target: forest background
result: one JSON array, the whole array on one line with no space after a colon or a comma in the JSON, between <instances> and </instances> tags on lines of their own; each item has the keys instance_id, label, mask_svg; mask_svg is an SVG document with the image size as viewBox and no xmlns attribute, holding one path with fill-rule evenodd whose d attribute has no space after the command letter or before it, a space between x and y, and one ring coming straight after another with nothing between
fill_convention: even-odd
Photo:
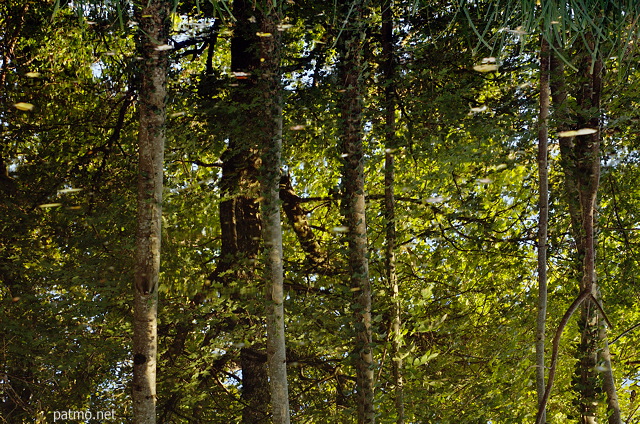
<instances>
[{"instance_id":1,"label":"forest background","mask_svg":"<svg viewBox=\"0 0 640 424\"><path fill-rule=\"evenodd\" d=\"M296 423L405 423L639 422L640 331L638 142L638 5L633 1L300 2L296 1L73 2L4 0L0 10L0 422L51 422L53 411L115 411L118 422L146 422L134 417L134 311L139 305L140 211L148 203L138 193L140 134L145 39L166 64L166 109L160 277L157 289L157 394L153 416L159 423L266 423L275 416L269 325L285 319L287 414ZM282 304L272 298L272 258L274 210L282 215ZM169 28L166 42L138 29L151 16ZM140 11L151 4L165 6L166 18ZM268 203L271 182L278 184L280 202Z\"/></svg>"}]
</instances>

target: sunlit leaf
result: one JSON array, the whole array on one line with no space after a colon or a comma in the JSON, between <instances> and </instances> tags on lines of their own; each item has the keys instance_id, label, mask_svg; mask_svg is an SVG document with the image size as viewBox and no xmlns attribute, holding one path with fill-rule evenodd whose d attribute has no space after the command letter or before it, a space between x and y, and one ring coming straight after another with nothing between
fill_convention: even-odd
<instances>
[{"instance_id":1,"label":"sunlit leaf","mask_svg":"<svg viewBox=\"0 0 640 424\"><path fill-rule=\"evenodd\" d=\"M255 34L259 37L272 37L273 34L268 32L258 32Z\"/></svg>"},{"instance_id":2,"label":"sunlit leaf","mask_svg":"<svg viewBox=\"0 0 640 424\"><path fill-rule=\"evenodd\" d=\"M488 109L486 105L483 105L479 107L471 107L470 110L471 113L480 113L485 111Z\"/></svg>"},{"instance_id":3,"label":"sunlit leaf","mask_svg":"<svg viewBox=\"0 0 640 424\"><path fill-rule=\"evenodd\" d=\"M31 78L37 78L41 76L41 73L37 72L29 72L25 73L25 76Z\"/></svg>"},{"instance_id":4,"label":"sunlit leaf","mask_svg":"<svg viewBox=\"0 0 640 424\"><path fill-rule=\"evenodd\" d=\"M487 64L489 63L485 64L475 65L473 68L475 71L485 73L490 72L497 71L499 67L497 64Z\"/></svg>"},{"instance_id":5,"label":"sunlit leaf","mask_svg":"<svg viewBox=\"0 0 640 424\"><path fill-rule=\"evenodd\" d=\"M565 131L559 132L558 135L560 137L573 137L577 136L593 134L597 132L597 129L589 128L581 128L583 129Z\"/></svg>"},{"instance_id":6,"label":"sunlit leaf","mask_svg":"<svg viewBox=\"0 0 640 424\"><path fill-rule=\"evenodd\" d=\"M347 226L337 226L332 228L332 232L337 233L345 233L349 231L349 227Z\"/></svg>"},{"instance_id":7,"label":"sunlit leaf","mask_svg":"<svg viewBox=\"0 0 640 424\"><path fill-rule=\"evenodd\" d=\"M446 199L444 197L438 196L437 197L433 197L427 198L424 200L426 203L432 203L430 204L442 202Z\"/></svg>"},{"instance_id":8,"label":"sunlit leaf","mask_svg":"<svg viewBox=\"0 0 640 424\"><path fill-rule=\"evenodd\" d=\"M19 110L24 111L29 111L33 109L34 107L34 105L30 103L22 102L17 102L19 103L15 103L13 106Z\"/></svg>"},{"instance_id":9,"label":"sunlit leaf","mask_svg":"<svg viewBox=\"0 0 640 424\"><path fill-rule=\"evenodd\" d=\"M68 188L66 189L58 190L57 193L59 194L74 193L84 190L81 188Z\"/></svg>"}]
</instances>

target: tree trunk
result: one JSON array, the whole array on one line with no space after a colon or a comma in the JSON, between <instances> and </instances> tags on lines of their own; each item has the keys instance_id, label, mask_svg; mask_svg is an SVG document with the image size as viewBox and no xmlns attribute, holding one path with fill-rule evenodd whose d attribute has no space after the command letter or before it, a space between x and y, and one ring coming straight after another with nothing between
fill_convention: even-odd
<instances>
[{"instance_id":1,"label":"tree trunk","mask_svg":"<svg viewBox=\"0 0 640 424\"><path fill-rule=\"evenodd\" d=\"M262 33L271 35L261 37L261 60L258 92L264 97L263 118L261 122L262 166L261 171L262 214L264 250L264 276L266 287L267 360L271 405L273 424L286 424L290 423L286 361L284 310L283 269L283 254L281 220L279 192L280 188L282 141L282 119L280 63L280 36L277 26L281 19L275 5L268 4L262 20Z\"/></svg>"},{"instance_id":2,"label":"tree trunk","mask_svg":"<svg viewBox=\"0 0 640 424\"><path fill-rule=\"evenodd\" d=\"M397 145L395 133L395 107L393 82L395 75L392 4L392 0L382 0L382 28L383 68L385 83L385 162L385 206L384 210L386 225L386 241L385 262L386 276L390 288L393 305L392 332L391 336L392 344L392 359L393 375L395 386L395 404L397 417L396 424L404 424L404 384L402 371L403 363L401 352L402 340L402 332L401 305L399 297L399 288L396 269L395 246L396 248L395 201L394 191L395 183L395 171L394 156Z\"/></svg>"},{"instance_id":3,"label":"tree trunk","mask_svg":"<svg viewBox=\"0 0 640 424\"><path fill-rule=\"evenodd\" d=\"M615 379L613 373L611 358L606 328L603 322L601 320L599 327L599 337L603 345L599 358L602 367L603 387L605 393L607 397L608 421L609 424L622 424L621 412L617 392L615 385ZM600 304L602 308L602 303L598 294L597 300Z\"/></svg>"},{"instance_id":4,"label":"tree trunk","mask_svg":"<svg viewBox=\"0 0 640 424\"><path fill-rule=\"evenodd\" d=\"M343 188L342 206L347 230L349 268L351 288L355 296L354 327L356 335L355 358L358 417L359 424L374 424L375 420L373 401L374 383L374 370L372 346L371 316L372 298L367 255L367 232L365 214L365 204L364 163L362 131L362 85L363 61L362 54L364 33L363 13L364 1L356 1L343 6L343 17L344 27L341 35L339 51L341 55L339 70L339 78L343 95L341 103L341 149L343 160L342 180Z\"/></svg>"},{"instance_id":5,"label":"tree trunk","mask_svg":"<svg viewBox=\"0 0 640 424\"><path fill-rule=\"evenodd\" d=\"M133 378L133 406L134 424L150 424L156 422L156 371L157 349L157 311L161 240L161 211L163 183L163 155L165 138L166 82L168 67L167 55L160 46L166 44L170 28L169 13L170 2L165 0L149 0L137 13L140 30L138 41L138 50L142 59L140 63L139 118L138 206L134 295Z\"/></svg>"},{"instance_id":6,"label":"tree trunk","mask_svg":"<svg viewBox=\"0 0 640 424\"><path fill-rule=\"evenodd\" d=\"M540 69L540 81L538 133L538 141L539 206L538 241L538 281L539 285L537 327L536 332L536 384L539 410L544 397L545 385L545 340L547 297L547 235L549 202L548 189L548 121L550 102L549 71L549 43L541 36ZM542 411L541 423L546 423L546 411Z\"/></svg>"},{"instance_id":7,"label":"tree trunk","mask_svg":"<svg viewBox=\"0 0 640 424\"><path fill-rule=\"evenodd\" d=\"M579 396L581 423L595 423L600 380L597 369L600 344L606 344L606 333L599 323L603 318L596 302L598 290L597 285L595 239L596 206L600 175L600 103L602 87L603 64L601 56L594 61L589 53L594 46L581 46L578 50L579 59L577 63L579 72L576 78L575 98L577 103L575 116L570 116L567 103L568 91L564 78L564 66L556 54L551 57L551 85L559 130L591 128L595 131L591 134L576 135L570 134L560 137L561 164L565 175L565 189L577 254L576 268L580 283L580 291L592 294L582 305L579 325L581 340L577 353L578 365L576 385ZM621 424L619 409L611 368L605 366L602 377L608 400L610 424ZM592 43L592 36L588 33L583 40Z\"/></svg>"},{"instance_id":8,"label":"tree trunk","mask_svg":"<svg viewBox=\"0 0 640 424\"><path fill-rule=\"evenodd\" d=\"M222 199L220 203L221 255L211 279L217 279L225 288L225 295L239 302L238 314L258 315L263 311L253 305L262 305L262 291L256 287L255 265L259 254L262 235L262 223L258 198L261 190L259 177L261 159L256 140L261 135L255 119L262 116L264 102L258 89L258 72L260 68L260 38L257 34L262 32L262 17L249 0L235 0L233 4L233 13L236 23L231 41L231 70L236 76L236 86L232 87L231 98L238 112L233 116L228 137L228 146L221 158L223 163L220 187ZM240 366L242 370L242 388L241 397L243 405L242 424L262 424L268 421L269 401L269 386L264 346L259 343L253 343L240 350ZM248 324L248 320L238 317L241 323Z\"/></svg>"}]
</instances>

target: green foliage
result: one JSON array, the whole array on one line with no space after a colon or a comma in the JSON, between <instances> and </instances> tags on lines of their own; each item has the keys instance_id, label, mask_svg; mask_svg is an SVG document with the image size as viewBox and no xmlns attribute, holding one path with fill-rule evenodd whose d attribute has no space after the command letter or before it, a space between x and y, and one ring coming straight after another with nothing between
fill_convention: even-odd
<instances>
[{"instance_id":1,"label":"green foliage","mask_svg":"<svg viewBox=\"0 0 640 424\"><path fill-rule=\"evenodd\" d=\"M462 2L469 13L444 6L410 1L395 3L397 80L385 81L380 73L379 10L368 9L364 106L365 160L370 273L374 292L374 338L377 421L395 423L390 328L393 307L384 269L384 86L392 85L397 101L396 197L398 242L397 263L402 307L406 421L437 423L531 423L536 412L534 379L536 168L534 147L537 79L534 37L501 30L522 27L532 33L556 11L524 2L503 4L508 21L499 21L497 2ZM82 14L56 2L30 2L27 10L12 1L0 4L0 44L12 47L12 55L0 58L0 350L0 415L9 422L29 422L40 413L66 409L115 410L121 423L130 419L130 324L136 176L135 57L127 7L116 10L85 2ZM159 422L239 422L242 410L240 348L263 343L263 288L239 280L227 286L211 279L221 252L219 203L223 155L231 137L245 136L255 119L236 100L238 78L230 71L230 39L235 24L225 1L177 3L175 46L170 76L160 295L158 393ZM342 27L331 6L318 2L283 2L284 162L314 235L335 269L328 273L313 269L289 221L284 223L287 342L292 421L310 423L352 423L356 414L355 371L351 365L352 297L344 262L344 242L340 213L340 154L337 147L339 98L334 45ZM637 135L638 71L634 63L611 59L606 81L603 173L599 203L598 274L609 320L614 364L625 419L637 420L638 366L638 206L640 201ZM551 166L549 335L577 292L571 262L571 238L556 145L551 144ZM549 406L550 422L564 422L574 415L570 386L574 365L570 349L581 337L573 324L563 338L557 381ZM472 68L493 55L501 62L497 72L479 73ZM593 22L614 21L621 10L635 11L633 4L617 7L612 6ZM591 22L563 20L568 41ZM602 45L612 52L617 42L604 33ZM619 41L631 36L633 28L623 23ZM19 101L35 106L30 111L14 107ZM630 43L623 59L636 54Z\"/></svg>"}]
</instances>

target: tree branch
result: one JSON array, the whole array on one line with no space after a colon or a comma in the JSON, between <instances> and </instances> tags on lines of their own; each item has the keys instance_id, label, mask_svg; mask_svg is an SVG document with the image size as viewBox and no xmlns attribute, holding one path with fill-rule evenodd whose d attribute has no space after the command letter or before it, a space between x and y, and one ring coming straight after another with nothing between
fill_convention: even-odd
<instances>
[{"instance_id":1,"label":"tree branch","mask_svg":"<svg viewBox=\"0 0 640 424\"><path fill-rule=\"evenodd\" d=\"M546 407L554 381L556 371L559 352L559 345L561 336L568 322L574 313L585 300L592 297L591 287L583 290L568 308L558 326L552 344L552 350L551 363L547 383L544 394L540 402L538 410L535 424L543 424L542 421Z\"/></svg>"}]
</instances>

